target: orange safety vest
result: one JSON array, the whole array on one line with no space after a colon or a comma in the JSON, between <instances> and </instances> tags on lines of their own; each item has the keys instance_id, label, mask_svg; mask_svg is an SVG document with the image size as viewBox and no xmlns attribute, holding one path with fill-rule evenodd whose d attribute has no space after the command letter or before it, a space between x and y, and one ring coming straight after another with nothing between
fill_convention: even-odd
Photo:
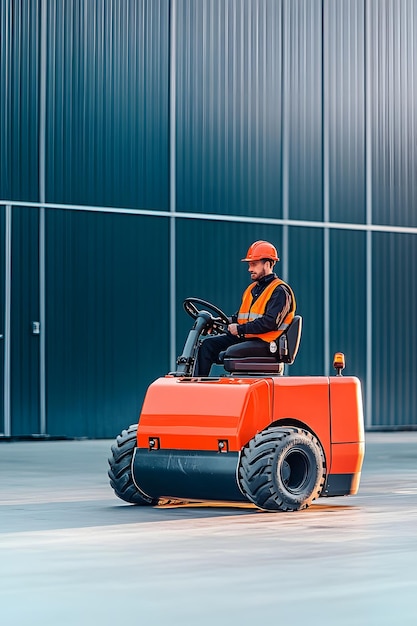
<instances>
[{"instance_id":1,"label":"orange safety vest","mask_svg":"<svg viewBox=\"0 0 417 626\"><path fill-rule=\"evenodd\" d=\"M276 278L268 285L256 300L252 304L252 295L253 283L247 287L242 297L242 302L238 314L237 324L242 324L253 321L258 318L263 316L265 312L267 304L275 288L280 285L287 287L291 295L292 300L290 310L282 323L278 329L261 334L245 334L245 338L253 338L257 337L266 342L271 342L275 340L286 330L293 320L295 312L296 306L295 296L290 286L280 279Z\"/></svg>"}]
</instances>

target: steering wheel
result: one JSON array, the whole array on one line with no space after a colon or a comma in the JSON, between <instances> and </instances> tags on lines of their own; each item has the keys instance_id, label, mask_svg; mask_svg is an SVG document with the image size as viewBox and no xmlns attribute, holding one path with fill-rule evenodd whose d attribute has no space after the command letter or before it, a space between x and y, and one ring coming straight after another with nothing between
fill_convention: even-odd
<instances>
[{"instance_id":1,"label":"steering wheel","mask_svg":"<svg viewBox=\"0 0 417 626\"><path fill-rule=\"evenodd\" d=\"M229 319L223 311L214 305L202 299L191 297L185 299L183 303L184 310L194 319L196 319L201 311L206 311L210 314L211 320L213 323L213 329L224 332L229 324Z\"/></svg>"}]
</instances>

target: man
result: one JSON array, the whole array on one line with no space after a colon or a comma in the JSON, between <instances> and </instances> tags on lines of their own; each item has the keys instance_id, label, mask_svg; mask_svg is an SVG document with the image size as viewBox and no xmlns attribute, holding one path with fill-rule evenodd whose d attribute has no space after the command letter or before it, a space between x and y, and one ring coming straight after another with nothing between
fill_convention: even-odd
<instances>
[{"instance_id":1,"label":"man","mask_svg":"<svg viewBox=\"0 0 417 626\"><path fill-rule=\"evenodd\" d=\"M279 260L276 248L269 242L261 240L253 243L250 247L246 257L241 260L247 262L252 282L244 292L239 310L231 319L226 334L205 337L199 349L194 368L194 376L208 376L213 363L219 363L219 354L227 349L227 356L233 357L254 356L271 356L270 346L286 329L294 318L296 303L292 289L273 272L274 264Z\"/></svg>"}]
</instances>

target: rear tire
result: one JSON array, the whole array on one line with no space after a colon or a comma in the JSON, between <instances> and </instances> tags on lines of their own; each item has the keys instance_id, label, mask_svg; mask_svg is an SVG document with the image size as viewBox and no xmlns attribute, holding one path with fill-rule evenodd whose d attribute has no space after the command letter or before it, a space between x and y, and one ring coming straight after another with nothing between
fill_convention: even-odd
<instances>
[{"instance_id":1,"label":"rear tire","mask_svg":"<svg viewBox=\"0 0 417 626\"><path fill-rule=\"evenodd\" d=\"M325 458L321 447L317 439L307 430L291 427L271 427L257 434L242 450L238 467L238 477L240 488L249 500L262 509L270 511L294 511L306 508L321 494L325 481Z\"/></svg>"},{"instance_id":2,"label":"rear tire","mask_svg":"<svg viewBox=\"0 0 417 626\"><path fill-rule=\"evenodd\" d=\"M108 474L110 480L110 484L118 497L129 503L144 506L153 506L158 504L158 499L154 499L139 491L134 482L131 469L134 450L136 446L137 432L137 424L130 426L127 430L123 430L121 434L117 437L116 442L112 445L111 450L112 454L108 460L110 468Z\"/></svg>"}]
</instances>

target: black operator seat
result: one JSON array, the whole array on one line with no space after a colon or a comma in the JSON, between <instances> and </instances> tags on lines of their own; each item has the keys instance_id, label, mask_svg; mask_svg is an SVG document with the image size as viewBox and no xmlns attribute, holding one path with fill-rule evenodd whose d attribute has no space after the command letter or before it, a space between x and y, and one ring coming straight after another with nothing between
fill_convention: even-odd
<instances>
[{"instance_id":1,"label":"black operator seat","mask_svg":"<svg viewBox=\"0 0 417 626\"><path fill-rule=\"evenodd\" d=\"M259 357L248 356L232 358L227 356L227 349L222 355L221 359L225 370L231 373L260 373L280 375L283 373L283 364L293 364L298 352L301 337L302 327L302 316L296 315L287 330L277 339L277 351L269 356Z\"/></svg>"}]
</instances>

